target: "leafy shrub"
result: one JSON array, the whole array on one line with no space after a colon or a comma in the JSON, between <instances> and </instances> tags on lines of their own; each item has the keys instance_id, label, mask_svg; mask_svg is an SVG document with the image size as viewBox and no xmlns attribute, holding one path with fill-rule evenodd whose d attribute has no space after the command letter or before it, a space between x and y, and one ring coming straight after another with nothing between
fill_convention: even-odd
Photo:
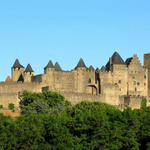
<instances>
[{"instance_id":1,"label":"leafy shrub","mask_svg":"<svg viewBox=\"0 0 150 150\"><path fill-rule=\"evenodd\" d=\"M48 149L57 150L112 150L146 150L150 149L150 107L141 107L145 109L141 109L133 110L128 107L122 111L112 106L103 103L95 102L87 102L85 101L73 106L67 101L59 94L54 92L32 93L25 91L21 96L20 107L23 114L29 114L27 115L22 115L15 119L11 119L10 117L6 117L0 114L0 149L5 150L17 149L26 150L24 149L35 150L37 149L42 150L50 150ZM35 113L27 113L33 110ZM60 106L64 106L61 108Z\"/></svg>"},{"instance_id":2,"label":"leafy shrub","mask_svg":"<svg viewBox=\"0 0 150 150\"><path fill-rule=\"evenodd\" d=\"M145 109L147 105L147 100L146 99L142 99L141 105L141 109Z\"/></svg>"},{"instance_id":3,"label":"leafy shrub","mask_svg":"<svg viewBox=\"0 0 150 150\"><path fill-rule=\"evenodd\" d=\"M8 106L9 109L12 110L13 113L15 110L15 105L12 103L11 102Z\"/></svg>"},{"instance_id":4,"label":"leafy shrub","mask_svg":"<svg viewBox=\"0 0 150 150\"><path fill-rule=\"evenodd\" d=\"M3 109L3 105L0 105L0 109Z\"/></svg>"},{"instance_id":5,"label":"leafy shrub","mask_svg":"<svg viewBox=\"0 0 150 150\"><path fill-rule=\"evenodd\" d=\"M25 91L20 95L20 106L21 112L22 114L33 113L45 113L47 114L56 113L56 114L60 112L64 111L70 107L71 107L71 103L66 100L65 99L63 96L56 92L46 91L45 91L42 93L33 93Z\"/></svg>"}]
</instances>

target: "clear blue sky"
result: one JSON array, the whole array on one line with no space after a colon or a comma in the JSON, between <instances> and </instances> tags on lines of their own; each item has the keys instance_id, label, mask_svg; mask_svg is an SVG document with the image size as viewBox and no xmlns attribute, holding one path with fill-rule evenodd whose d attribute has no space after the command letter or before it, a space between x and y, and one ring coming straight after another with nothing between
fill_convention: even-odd
<instances>
[{"instance_id":1,"label":"clear blue sky","mask_svg":"<svg viewBox=\"0 0 150 150\"><path fill-rule=\"evenodd\" d=\"M116 49L124 59L131 56L136 53L143 64L143 54L150 52L150 0L1 0L0 3L0 73L0 81L5 80L8 74L12 74L10 70L16 58L19 58L21 64L25 66L30 62L36 74L43 73L43 69L51 58L53 62L58 61L63 69L68 70L73 69L76 65L80 57L82 57L87 65L93 64L94 68L99 67L106 63Z\"/></svg>"}]
</instances>

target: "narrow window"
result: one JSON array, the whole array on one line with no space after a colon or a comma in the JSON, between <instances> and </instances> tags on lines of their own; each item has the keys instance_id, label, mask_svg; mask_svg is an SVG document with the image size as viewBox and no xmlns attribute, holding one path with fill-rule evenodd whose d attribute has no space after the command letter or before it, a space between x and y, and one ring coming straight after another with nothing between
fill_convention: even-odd
<instances>
[{"instance_id":1,"label":"narrow window","mask_svg":"<svg viewBox=\"0 0 150 150\"><path fill-rule=\"evenodd\" d=\"M135 82L134 80L133 85L136 85L136 81Z\"/></svg>"},{"instance_id":2,"label":"narrow window","mask_svg":"<svg viewBox=\"0 0 150 150\"><path fill-rule=\"evenodd\" d=\"M144 75L145 80L146 79L146 75Z\"/></svg>"},{"instance_id":3,"label":"narrow window","mask_svg":"<svg viewBox=\"0 0 150 150\"><path fill-rule=\"evenodd\" d=\"M137 83L138 87L140 84L138 81Z\"/></svg>"},{"instance_id":4,"label":"narrow window","mask_svg":"<svg viewBox=\"0 0 150 150\"><path fill-rule=\"evenodd\" d=\"M90 84L91 83L91 79L89 77L88 83Z\"/></svg>"},{"instance_id":5,"label":"narrow window","mask_svg":"<svg viewBox=\"0 0 150 150\"><path fill-rule=\"evenodd\" d=\"M121 84L121 80L119 80L118 83Z\"/></svg>"}]
</instances>

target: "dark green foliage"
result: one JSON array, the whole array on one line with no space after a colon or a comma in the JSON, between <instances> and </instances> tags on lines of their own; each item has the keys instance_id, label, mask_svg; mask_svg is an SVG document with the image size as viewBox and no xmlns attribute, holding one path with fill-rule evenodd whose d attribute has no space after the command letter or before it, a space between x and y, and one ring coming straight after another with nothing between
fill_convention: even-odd
<instances>
[{"instance_id":1,"label":"dark green foliage","mask_svg":"<svg viewBox=\"0 0 150 150\"><path fill-rule=\"evenodd\" d=\"M8 107L11 111L12 110L13 113L15 110L15 105L11 103L8 105Z\"/></svg>"},{"instance_id":2,"label":"dark green foliage","mask_svg":"<svg viewBox=\"0 0 150 150\"><path fill-rule=\"evenodd\" d=\"M45 113L47 114L58 113L65 110L70 107L71 107L71 103L65 100L65 98L61 95L56 92L46 91L45 91L42 93L33 93L25 91L20 95L20 106L21 112L22 114L35 113Z\"/></svg>"},{"instance_id":3,"label":"dark green foliage","mask_svg":"<svg viewBox=\"0 0 150 150\"><path fill-rule=\"evenodd\" d=\"M3 105L0 105L0 109L3 109Z\"/></svg>"},{"instance_id":4,"label":"dark green foliage","mask_svg":"<svg viewBox=\"0 0 150 150\"><path fill-rule=\"evenodd\" d=\"M147 100L145 99L143 99L141 103L141 109L145 109L147 105Z\"/></svg>"},{"instance_id":5,"label":"dark green foliage","mask_svg":"<svg viewBox=\"0 0 150 150\"><path fill-rule=\"evenodd\" d=\"M143 108L138 110L133 110L130 108L126 108L123 112L112 106L103 103L95 102L82 102L72 107L71 104L65 100L63 96L53 92L35 93L24 92L21 96L20 108L22 109L23 114L27 114L19 117L14 120L8 117L4 117L4 116L0 114L0 150L43 150L150 150L150 107L146 107L145 104L141 107ZM51 111L43 110L44 108L51 109ZM64 109L59 108L62 103ZM31 113L31 110L34 110L34 113ZM41 103L43 99L44 103ZM58 110L55 109L58 107Z\"/></svg>"}]
</instances>

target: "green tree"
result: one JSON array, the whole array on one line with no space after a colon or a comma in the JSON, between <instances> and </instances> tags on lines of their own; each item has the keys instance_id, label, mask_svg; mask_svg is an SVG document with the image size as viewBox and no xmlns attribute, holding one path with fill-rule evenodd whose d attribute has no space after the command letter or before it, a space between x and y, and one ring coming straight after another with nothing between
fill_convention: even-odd
<instances>
[{"instance_id":1,"label":"green tree","mask_svg":"<svg viewBox=\"0 0 150 150\"><path fill-rule=\"evenodd\" d=\"M0 105L0 109L3 109L3 105Z\"/></svg>"},{"instance_id":2,"label":"green tree","mask_svg":"<svg viewBox=\"0 0 150 150\"><path fill-rule=\"evenodd\" d=\"M146 107L145 104L139 109L132 110L132 109L128 107L123 111L121 111L115 107L103 103L95 102L87 102L85 101L73 106L67 101L59 94L54 92L32 93L25 91L20 97L21 99L20 106L22 113L28 115L22 115L15 119L11 119L10 117L6 117L0 114L0 150L14 150L18 149L23 150L50 150L48 149L57 150L114 150L150 150L150 107ZM30 113L33 111L35 113Z\"/></svg>"},{"instance_id":3,"label":"green tree","mask_svg":"<svg viewBox=\"0 0 150 150\"><path fill-rule=\"evenodd\" d=\"M13 113L15 110L15 105L12 103L11 102L8 106L9 109L12 110Z\"/></svg>"},{"instance_id":4,"label":"green tree","mask_svg":"<svg viewBox=\"0 0 150 150\"><path fill-rule=\"evenodd\" d=\"M33 93L25 91L20 95L20 106L21 112L22 114L33 113L47 113L51 114L54 113L58 113L70 108L71 107L71 103L66 100L65 99L64 97L56 92L46 91L42 93Z\"/></svg>"},{"instance_id":5,"label":"green tree","mask_svg":"<svg viewBox=\"0 0 150 150\"><path fill-rule=\"evenodd\" d=\"M141 105L141 109L145 109L147 106L147 100L146 99L142 99Z\"/></svg>"}]
</instances>

